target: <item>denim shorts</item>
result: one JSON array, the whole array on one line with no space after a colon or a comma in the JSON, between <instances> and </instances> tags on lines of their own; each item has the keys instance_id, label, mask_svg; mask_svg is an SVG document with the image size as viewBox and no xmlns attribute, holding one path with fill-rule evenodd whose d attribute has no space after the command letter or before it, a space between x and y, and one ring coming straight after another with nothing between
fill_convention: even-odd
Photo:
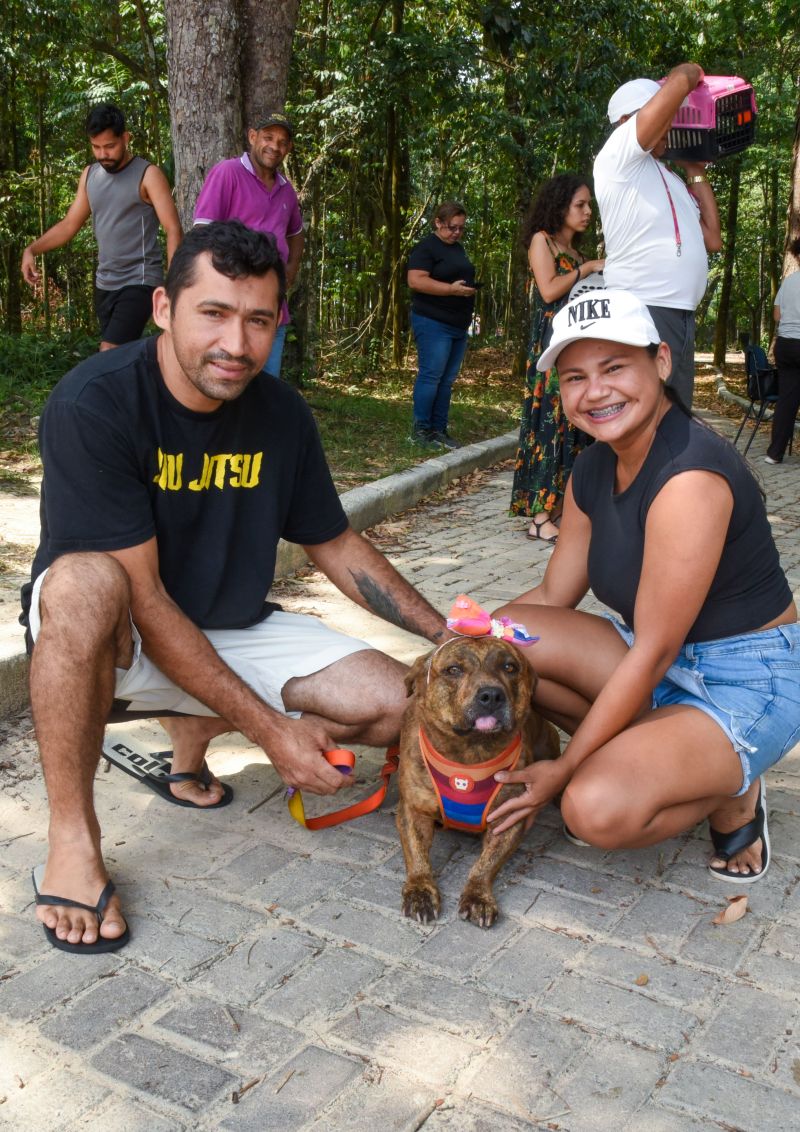
<instances>
[{"instance_id":1,"label":"denim shorts","mask_svg":"<svg viewBox=\"0 0 800 1132\"><path fill-rule=\"evenodd\" d=\"M723 730L739 756L743 774L743 784L737 794L743 794L756 779L779 760L800 741L800 624L794 623L767 630L684 645L653 693L652 708L679 704L695 707L714 719ZM604 613L630 648L634 639L633 631L614 616Z\"/></svg>"}]
</instances>

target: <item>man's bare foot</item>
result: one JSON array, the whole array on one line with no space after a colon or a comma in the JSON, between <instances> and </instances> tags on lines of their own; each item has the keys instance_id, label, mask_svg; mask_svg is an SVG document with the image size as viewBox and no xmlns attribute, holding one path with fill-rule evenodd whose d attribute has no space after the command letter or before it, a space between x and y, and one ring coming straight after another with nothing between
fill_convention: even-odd
<instances>
[{"instance_id":1,"label":"man's bare foot","mask_svg":"<svg viewBox=\"0 0 800 1132\"><path fill-rule=\"evenodd\" d=\"M163 717L159 720L171 739L173 752L171 770L173 774L188 773L202 775L208 745L212 738L231 730L230 723L217 717L205 717L187 716L183 717ZM222 785L208 769L209 781L190 780L170 784L171 793L179 800L198 807L214 806L220 802L224 793Z\"/></svg>"},{"instance_id":2,"label":"man's bare foot","mask_svg":"<svg viewBox=\"0 0 800 1132\"><path fill-rule=\"evenodd\" d=\"M109 880L102 858L96 850L86 851L84 847L73 845L58 850L51 848L46 867L34 871L37 894L78 902L94 909ZM74 945L93 945L99 940L114 941L125 935L127 928L118 897L114 894L110 898L100 920L94 912L64 904L37 904L36 913L38 920L53 932L58 940Z\"/></svg>"},{"instance_id":3,"label":"man's bare foot","mask_svg":"<svg viewBox=\"0 0 800 1132\"><path fill-rule=\"evenodd\" d=\"M719 834L730 834L746 825L754 819L759 800L761 785L760 780L756 780L744 795L728 799L722 806L709 816L709 826ZM732 874L745 877L761 873L763 861L763 841L759 836L749 845L734 853L728 859L715 853L708 866L713 870L724 870Z\"/></svg>"}]
</instances>

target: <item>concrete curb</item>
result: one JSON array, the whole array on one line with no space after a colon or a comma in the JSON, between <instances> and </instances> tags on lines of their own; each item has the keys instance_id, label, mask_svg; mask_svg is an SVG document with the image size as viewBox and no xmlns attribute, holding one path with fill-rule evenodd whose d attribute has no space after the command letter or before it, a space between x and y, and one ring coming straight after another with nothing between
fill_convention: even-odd
<instances>
[{"instance_id":1,"label":"concrete curb","mask_svg":"<svg viewBox=\"0 0 800 1132\"><path fill-rule=\"evenodd\" d=\"M518 430L475 443L433 458L404 471L353 489L340 496L352 527L360 532L391 515L412 507L426 496L456 479L477 469L488 467L513 455L518 442ZM0 716L6 716L23 709L28 704L28 660L23 650L0 658ZM301 547L281 540L277 553L275 579L283 578L302 568L308 561Z\"/></svg>"}]
</instances>

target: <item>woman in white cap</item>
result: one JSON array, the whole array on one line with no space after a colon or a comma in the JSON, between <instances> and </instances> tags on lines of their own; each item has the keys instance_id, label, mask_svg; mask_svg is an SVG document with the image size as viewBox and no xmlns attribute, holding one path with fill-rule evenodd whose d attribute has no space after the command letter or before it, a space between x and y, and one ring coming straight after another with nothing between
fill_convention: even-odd
<instances>
[{"instance_id":1,"label":"woman in white cap","mask_svg":"<svg viewBox=\"0 0 800 1132\"><path fill-rule=\"evenodd\" d=\"M717 877L742 884L760 879L770 863L763 773L800 740L800 630L792 594L780 564L758 483L731 444L683 410L665 384L671 359L645 306L629 292L618 290L583 294L554 317L552 342L537 363L542 370L558 361L563 407L572 424L596 438L576 462L566 495L559 540L540 584L501 610L542 639L528 652L539 676L535 700L540 710L572 736L560 759L497 776L504 781L525 783L526 790L491 815L498 831L532 815L559 793L566 826L576 837L603 848L640 847L662 842L708 817L715 849L710 868ZM616 614L599 616L575 609L589 589Z\"/></svg>"}]
</instances>

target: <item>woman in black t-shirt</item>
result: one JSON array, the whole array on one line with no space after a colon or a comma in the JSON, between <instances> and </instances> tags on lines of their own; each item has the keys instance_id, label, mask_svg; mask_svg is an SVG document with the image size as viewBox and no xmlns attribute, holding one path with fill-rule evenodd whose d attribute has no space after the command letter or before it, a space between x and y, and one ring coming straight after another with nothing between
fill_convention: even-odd
<instances>
[{"instance_id":1,"label":"woman in black t-shirt","mask_svg":"<svg viewBox=\"0 0 800 1132\"><path fill-rule=\"evenodd\" d=\"M452 386L460 370L467 344L467 332L472 320L475 292L474 268L460 242L466 226L466 214L464 206L454 201L446 201L439 206L434 217L434 232L415 245L409 256L407 281L413 293L411 320L418 353L418 372L413 391L413 413L412 442L425 446L459 448L459 443L448 433L448 418Z\"/></svg>"},{"instance_id":2,"label":"woman in black t-shirt","mask_svg":"<svg viewBox=\"0 0 800 1132\"><path fill-rule=\"evenodd\" d=\"M572 736L560 759L498 776L498 780L525 783L525 792L499 807L490 818L497 832L532 815L560 793L566 833L607 849L649 846L675 836L708 817L715 851L709 867L716 877L742 885L760 879L770 863L763 774L800 740L800 629L790 587L781 568L759 487L743 459L724 438L681 410L665 384L672 361L645 306L629 292L608 289L579 296L554 317L552 341L537 363L542 371L558 361L563 407L572 424L596 438L577 460L567 488L560 536L541 584L501 610L541 640L525 654L540 676L534 700L543 714ZM619 618L590 614L576 609L590 588Z\"/></svg>"}]
</instances>

